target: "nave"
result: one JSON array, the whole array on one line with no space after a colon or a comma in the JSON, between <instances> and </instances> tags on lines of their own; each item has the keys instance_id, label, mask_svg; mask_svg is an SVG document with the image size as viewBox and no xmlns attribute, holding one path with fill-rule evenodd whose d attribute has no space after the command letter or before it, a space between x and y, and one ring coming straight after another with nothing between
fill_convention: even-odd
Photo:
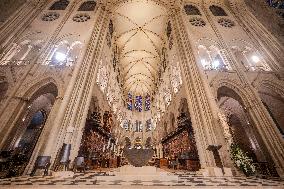
<instances>
[{"instance_id":1,"label":"nave","mask_svg":"<svg viewBox=\"0 0 284 189\"><path fill-rule=\"evenodd\" d=\"M177 189L192 188L239 188L279 188L279 189L284 187L284 180L279 178L265 179L258 178L254 177L206 177L199 175L195 172L185 172L181 171L175 172L170 172L171 174L179 176L177 181L165 181L153 180L149 181L137 180L116 180L112 179L114 172L113 170L103 170L99 172L76 173L72 178L58 178L50 176L43 177L41 176L29 177L25 176L7 179L0 180L0 184L1 188L5 189L11 188L15 189L20 188L26 189L27 188L34 188L43 189L51 187L55 189L58 188L62 189L83 188L81 189L90 188L132 188L134 187L138 189L143 188L155 188L162 189L179 188Z\"/></svg>"},{"instance_id":2,"label":"nave","mask_svg":"<svg viewBox=\"0 0 284 189\"><path fill-rule=\"evenodd\" d=\"M31 187L36 188L124 187L128 188L149 187L181 188L197 187L236 188L240 187L283 188L284 168L284 87L283 46L253 12L245 0L47 0L28 0L2 25L0 20L0 187L17 188ZM283 9L282 1L264 2L268 9Z\"/></svg>"}]
</instances>

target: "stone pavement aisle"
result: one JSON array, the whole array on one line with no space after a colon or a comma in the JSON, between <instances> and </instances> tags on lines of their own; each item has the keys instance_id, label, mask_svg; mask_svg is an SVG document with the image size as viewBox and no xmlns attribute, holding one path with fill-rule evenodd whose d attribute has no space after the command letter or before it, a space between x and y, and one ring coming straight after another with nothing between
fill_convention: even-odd
<instances>
[{"instance_id":1,"label":"stone pavement aisle","mask_svg":"<svg viewBox=\"0 0 284 189\"><path fill-rule=\"evenodd\" d=\"M3 189L7 188L11 189L11 188L15 189L20 188L24 189L28 188L45 189L57 188L68 189L78 188L82 189L87 188L133 188L137 189L142 188L175 188L179 189L188 188L219 188L217 189L226 188L279 188L284 189L284 180L279 178L263 179L253 177L249 178L241 177L204 177L193 173L179 172L173 174L178 175L179 181L164 181L154 180L150 181L136 180L131 181L117 180L105 179L107 180L97 180L96 176L100 176L100 178L106 177L110 177L114 176L112 171L109 172L98 172L80 173L76 173L73 177L69 178L57 178L50 176L42 177L44 176L37 176L33 177L25 176L13 178L5 179L0 179L0 188Z\"/></svg>"}]
</instances>

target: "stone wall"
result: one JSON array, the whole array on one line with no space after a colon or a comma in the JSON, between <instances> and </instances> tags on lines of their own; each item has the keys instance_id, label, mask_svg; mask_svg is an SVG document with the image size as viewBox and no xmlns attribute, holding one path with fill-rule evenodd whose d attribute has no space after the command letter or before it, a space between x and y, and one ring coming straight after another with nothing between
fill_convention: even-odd
<instances>
[{"instance_id":1,"label":"stone wall","mask_svg":"<svg viewBox=\"0 0 284 189\"><path fill-rule=\"evenodd\" d=\"M284 19L280 19L282 18L278 15L276 13L275 9L269 7L265 0L245 0L245 2L251 11L254 15L274 36L278 38L281 44L284 44Z\"/></svg>"},{"instance_id":2,"label":"stone wall","mask_svg":"<svg viewBox=\"0 0 284 189\"><path fill-rule=\"evenodd\" d=\"M25 0L1 0L0 3L0 27L1 25L1 24L5 22L8 18L10 16L22 5L27 1Z\"/></svg>"}]
</instances>

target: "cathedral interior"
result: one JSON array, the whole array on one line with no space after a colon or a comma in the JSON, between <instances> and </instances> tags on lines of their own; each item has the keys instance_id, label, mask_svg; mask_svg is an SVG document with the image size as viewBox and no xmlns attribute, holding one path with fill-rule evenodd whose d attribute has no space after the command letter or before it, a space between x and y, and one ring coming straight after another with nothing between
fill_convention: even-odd
<instances>
[{"instance_id":1,"label":"cathedral interior","mask_svg":"<svg viewBox=\"0 0 284 189\"><path fill-rule=\"evenodd\" d=\"M218 188L284 188L284 0L0 0L0 188L68 188L72 186L84 188L187 188L191 187Z\"/></svg>"}]
</instances>

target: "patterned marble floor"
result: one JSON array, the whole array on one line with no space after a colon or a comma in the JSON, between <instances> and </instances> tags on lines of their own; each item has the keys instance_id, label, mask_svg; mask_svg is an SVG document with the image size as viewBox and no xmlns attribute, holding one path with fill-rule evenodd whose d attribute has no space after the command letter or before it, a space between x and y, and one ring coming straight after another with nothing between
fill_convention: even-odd
<instances>
[{"instance_id":1,"label":"patterned marble floor","mask_svg":"<svg viewBox=\"0 0 284 189\"><path fill-rule=\"evenodd\" d=\"M97 180L96 176L110 177L114 176L113 172L98 172L80 173L76 173L73 177L69 178L57 178L50 176L42 177L44 176L39 176L29 177L25 176L14 178L4 179L0 179L0 189L9 188L64 188L68 189L73 188L133 188L137 189L140 188L219 188L217 189L224 188L279 188L284 189L284 180L279 178L263 179L253 177L249 178L239 177L205 177L192 173L180 172L176 172L172 174L178 175L178 181L162 181L154 180L150 181L134 180L131 181L115 180L108 179L104 180Z\"/></svg>"}]
</instances>

